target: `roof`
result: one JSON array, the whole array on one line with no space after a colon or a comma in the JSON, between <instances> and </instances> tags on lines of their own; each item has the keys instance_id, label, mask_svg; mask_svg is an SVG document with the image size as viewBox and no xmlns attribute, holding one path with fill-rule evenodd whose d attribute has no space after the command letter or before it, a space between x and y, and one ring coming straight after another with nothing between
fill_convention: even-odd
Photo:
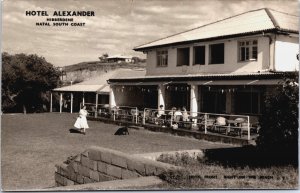
<instances>
[{"instance_id":1,"label":"roof","mask_svg":"<svg viewBox=\"0 0 300 193\"><path fill-rule=\"evenodd\" d=\"M53 91L60 92L91 92L104 93L108 93L110 92L110 88L107 82L108 79L113 78L125 78L136 77L134 78L144 77L146 72L144 69L120 69L122 68L111 71L107 73L100 74L97 76L86 80L77 84L75 84L68 86L53 89Z\"/></svg>"},{"instance_id":2,"label":"roof","mask_svg":"<svg viewBox=\"0 0 300 193\"><path fill-rule=\"evenodd\" d=\"M142 51L148 49L156 47L170 45L178 43L209 40L215 38L224 38L239 35L243 35L254 34L260 32L278 31L287 32L298 33L299 31L298 16L293 15L266 8L255 10L237 15L221 20L208 24L195 28L184 32L169 36L146 44L135 47L134 50L138 51Z\"/></svg>"},{"instance_id":3,"label":"roof","mask_svg":"<svg viewBox=\"0 0 300 193\"><path fill-rule=\"evenodd\" d=\"M131 84L133 83L139 85L149 85L149 83L154 84L158 82L163 82L184 81L201 81L203 80L208 81L215 80L213 81L220 80L239 80L260 79L275 79L282 78L283 75L288 73L278 72L259 72L255 73L239 73L217 74L199 74L177 75L169 75L147 76L141 77L123 78L119 78L109 79L109 83L111 84L120 83L127 84L127 83Z\"/></svg>"},{"instance_id":4,"label":"roof","mask_svg":"<svg viewBox=\"0 0 300 193\"><path fill-rule=\"evenodd\" d=\"M131 56L118 55L115 55L107 57L107 59L117 58L124 59L130 59L133 57Z\"/></svg>"},{"instance_id":5,"label":"roof","mask_svg":"<svg viewBox=\"0 0 300 193\"><path fill-rule=\"evenodd\" d=\"M58 91L67 92L90 92L105 93L109 93L110 91L109 85L89 85L79 84L76 84L72 85L59 88L56 88L52 90L55 91L60 92Z\"/></svg>"}]
</instances>

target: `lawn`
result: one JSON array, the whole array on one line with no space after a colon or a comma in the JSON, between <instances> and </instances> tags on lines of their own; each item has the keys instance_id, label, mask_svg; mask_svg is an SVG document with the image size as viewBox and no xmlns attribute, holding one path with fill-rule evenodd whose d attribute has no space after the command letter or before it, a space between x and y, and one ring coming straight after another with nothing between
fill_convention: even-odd
<instances>
[{"instance_id":1,"label":"lawn","mask_svg":"<svg viewBox=\"0 0 300 193\"><path fill-rule=\"evenodd\" d=\"M93 121L89 121L90 128L86 135L68 132L76 118L76 114L62 113L64 114L52 113L44 113L42 114L28 114L2 115L1 148L2 190L20 190L39 189L54 186L54 178L55 164L62 163L68 157L82 152L90 146L94 145L113 149L129 153L140 153L196 149L207 149L229 147L234 146L218 143L214 143L186 137L173 136L169 134L152 132L141 129L142 130L129 129L130 135L122 136L117 136L113 135L119 126Z\"/></svg>"}]
</instances>

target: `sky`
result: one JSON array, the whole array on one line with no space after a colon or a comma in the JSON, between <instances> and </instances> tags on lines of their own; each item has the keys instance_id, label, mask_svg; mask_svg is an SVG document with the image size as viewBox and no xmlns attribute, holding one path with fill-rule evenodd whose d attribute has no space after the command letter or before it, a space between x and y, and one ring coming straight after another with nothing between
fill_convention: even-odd
<instances>
[{"instance_id":1,"label":"sky","mask_svg":"<svg viewBox=\"0 0 300 193\"><path fill-rule=\"evenodd\" d=\"M145 54L133 50L134 47L177 33L235 15L248 11L266 7L291 14L298 15L299 9L297 0L182 0L59 0L2 0L2 52L7 52L11 54L23 53L30 54L35 54L45 57L47 61L51 63L55 66L63 66L90 61L97 61L102 54L106 53L110 56L120 54L131 56L137 56L142 58L146 58ZM94 11L95 16L87 17L72 17L76 23L85 23L85 26L36 26L36 22L46 22L46 18L51 18L54 11ZM25 11L47 11L49 17L41 16L26 16ZM71 18L69 17L59 17L62 18Z\"/></svg>"}]
</instances>

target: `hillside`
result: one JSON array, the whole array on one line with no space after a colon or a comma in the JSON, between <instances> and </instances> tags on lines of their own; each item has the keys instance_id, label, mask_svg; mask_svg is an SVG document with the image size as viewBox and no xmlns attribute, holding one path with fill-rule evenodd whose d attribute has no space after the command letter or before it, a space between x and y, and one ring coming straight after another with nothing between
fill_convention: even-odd
<instances>
[{"instance_id":1,"label":"hillside","mask_svg":"<svg viewBox=\"0 0 300 193\"><path fill-rule=\"evenodd\" d=\"M70 72L86 70L91 71L99 71L112 70L120 68L130 68L128 69L137 68L145 68L146 64L147 63L139 63L135 64L131 63L105 63L98 61L93 61L89 62L82 62L77 64L66 66L65 65L64 70L66 73Z\"/></svg>"}]
</instances>

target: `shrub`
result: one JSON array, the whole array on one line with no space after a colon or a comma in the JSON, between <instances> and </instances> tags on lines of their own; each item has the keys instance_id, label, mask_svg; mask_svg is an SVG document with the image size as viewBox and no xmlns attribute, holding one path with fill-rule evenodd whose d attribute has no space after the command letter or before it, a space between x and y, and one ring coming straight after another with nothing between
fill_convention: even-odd
<instances>
[{"instance_id":1,"label":"shrub","mask_svg":"<svg viewBox=\"0 0 300 193\"><path fill-rule=\"evenodd\" d=\"M298 75L299 74L295 73L288 76L284 77L282 84L276 88L276 92L271 95L266 97L265 104L265 109L263 113L263 116L260 121L261 125L261 128L259 132L259 136L256 141L259 148L265 150L277 153L284 152L288 151L297 154L298 140L298 108L299 98Z\"/></svg>"}]
</instances>

